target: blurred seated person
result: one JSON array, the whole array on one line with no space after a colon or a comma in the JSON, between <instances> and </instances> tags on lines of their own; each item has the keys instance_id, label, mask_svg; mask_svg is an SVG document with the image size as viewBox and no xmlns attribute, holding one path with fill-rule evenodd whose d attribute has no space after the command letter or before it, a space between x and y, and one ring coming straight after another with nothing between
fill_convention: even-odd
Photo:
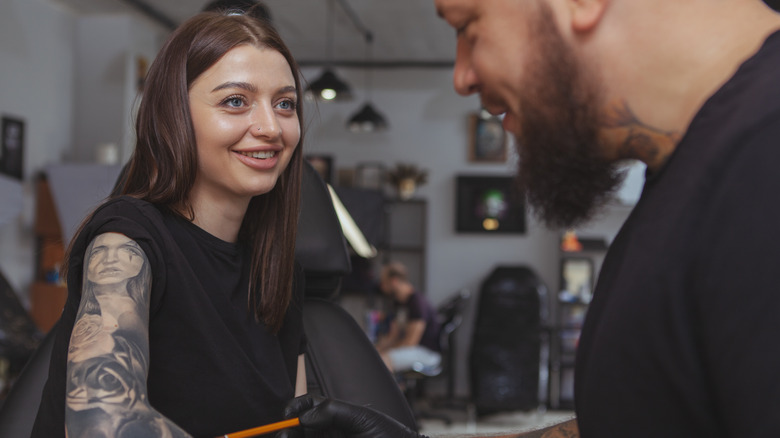
<instances>
[{"instance_id":1,"label":"blurred seated person","mask_svg":"<svg viewBox=\"0 0 780 438\"><path fill-rule=\"evenodd\" d=\"M439 338L440 328L436 311L426 297L409 282L406 266L398 262L392 262L383 266L380 277L380 290L394 300L395 310L390 316L389 330L386 334L379 336L376 346L384 362L392 372L400 372L415 369L432 369L438 367L441 361Z\"/></svg>"}]
</instances>

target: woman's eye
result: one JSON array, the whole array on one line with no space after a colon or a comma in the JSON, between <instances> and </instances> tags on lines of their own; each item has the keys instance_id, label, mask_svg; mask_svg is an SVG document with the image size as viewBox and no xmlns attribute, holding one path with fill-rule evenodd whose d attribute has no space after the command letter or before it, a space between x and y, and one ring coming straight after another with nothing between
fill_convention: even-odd
<instances>
[{"instance_id":1,"label":"woman's eye","mask_svg":"<svg viewBox=\"0 0 780 438\"><path fill-rule=\"evenodd\" d=\"M228 106L234 108L238 108L244 105L244 101L241 97L237 96L233 96L226 99L223 103Z\"/></svg>"},{"instance_id":2,"label":"woman's eye","mask_svg":"<svg viewBox=\"0 0 780 438\"><path fill-rule=\"evenodd\" d=\"M279 102L278 107L283 110L295 110L296 108L296 102L290 99L286 99Z\"/></svg>"}]
</instances>

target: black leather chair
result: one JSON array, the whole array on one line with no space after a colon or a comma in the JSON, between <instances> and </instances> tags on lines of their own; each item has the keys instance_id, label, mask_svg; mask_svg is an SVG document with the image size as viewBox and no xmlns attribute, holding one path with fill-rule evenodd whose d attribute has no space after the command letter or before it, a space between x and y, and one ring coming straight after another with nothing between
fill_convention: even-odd
<instances>
[{"instance_id":1,"label":"black leather chair","mask_svg":"<svg viewBox=\"0 0 780 438\"><path fill-rule=\"evenodd\" d=\"M7 375L12 379L18 374L35 351L45 335L37 327L31 316L23 306L16 292L0 270L0 356L7 361Z\"/></svg>"},{"instance_id":2,"label":"black leather chair","mask_svg":"<svg viewBox=\"0 0 780 438\"><path fill-rule=\"evenodd\" d=\"M304 329L307 339L306 360L308 388L311 392L361 405L367 405L394 418L411 429L417 430L416 421L411 409L396 382L365 333L350 315L334 301L337 296L342 276L350 272L351 267L349 255L341 228L326 185L313 168L307 163L304 169L304 185L302 193L302 210L296 249L296 258L303 267L306 275L306 299L304 307Z\"/></svg>"},{"instance_id":3,"label":"black leather chair","mask_svg":"<svg viewBox=\"0 0 780 438\"><path fill-rule=\"evenodd\" d=\"M368 405L391 416L408 427L417 430L414 417L403 395L366 335L350 315L330 299L337 295L341 277L351 270L349 254L327 187L311 165L305 162L302 189L302 208L296 247L296 258L303 267L306 277L306 300L304 306L304 330L308 340L307 351L307 373L311 391L357 404ZM24 437L30 435L48 370L49 359L54 337L48 334L17 379L0 411L0 437Z\"/></svg>"},{"instance_id":4,"label":"black leather chair","mask_svg":"<svg viewBox=\"0 0 780 438\"><path fill-rule=\"evenodd\" d=\"M44 385L47 377L52 348L54 341L54 330L52 329L44 338L15 381L0 410L0 437L29 437L32 431L33 424L37 413Z\"/></svg>"},{"instance_id":5,"label":"black leather chair","mask_svg":"<svg viewBox=\"0 0 780 438\"><path fill-rule=\"evenodd\" d=\"M10 360L9 371L14 385L0 404L0 437L30 436L30 429L24 429L24 422L15 422L17 418L23 419L35 415L43 383L42 378L30 383L24 381L40 374L32 369L47 367L50 347L39 347L43 344L52 342L51 336L44 339L44 335L38 329L30 316L19 301L15 292L1 273L0 276L0 354ZM30 385L34 387L29 391L15 390L19 386L26 387Z\"/></svg>"}]
</instances>

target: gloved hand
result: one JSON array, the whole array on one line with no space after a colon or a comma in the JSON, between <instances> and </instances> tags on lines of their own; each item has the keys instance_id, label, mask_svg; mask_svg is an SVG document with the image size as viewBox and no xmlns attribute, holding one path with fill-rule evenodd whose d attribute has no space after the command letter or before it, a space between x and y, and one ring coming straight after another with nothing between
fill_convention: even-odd
<instances>
[{"instance_id":1,"label":"gloved hand","mask_svg":"<svg viewBox=\"0 0 780 438\"><path fill-rule=\"evenodd\" d=\"M277 438L297 438L328 437L361 438L428 438L410 429L391 417L372 409L337 400L307 394L292 400L287 406L284 411L285 418L298 417L302 426L285 430L277 434Z\"/></svg>"}]
</instances>

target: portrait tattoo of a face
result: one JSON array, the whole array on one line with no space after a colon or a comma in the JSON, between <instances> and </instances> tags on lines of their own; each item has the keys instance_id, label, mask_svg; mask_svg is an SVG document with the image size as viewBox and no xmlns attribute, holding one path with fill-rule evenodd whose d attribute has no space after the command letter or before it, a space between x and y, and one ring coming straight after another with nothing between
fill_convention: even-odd
<instances>
[{"instance_id":1,"label":"portrait tattoo of a face","mask_svg":"<svg viewBox=\"0 0 780 438\"><path fill-rule=\"evenodd\" d=\"M86 252L81 302L69 344L66 392L66 426L70 436L114 436L119 437L148 436L172 437L185 436L183 431L152 408L147 399L146 377L149 364L148 341L148 312L151 276L148 259L138 244L122 234L107 233L97 236Z\"/></svg>"}]
</instances>

